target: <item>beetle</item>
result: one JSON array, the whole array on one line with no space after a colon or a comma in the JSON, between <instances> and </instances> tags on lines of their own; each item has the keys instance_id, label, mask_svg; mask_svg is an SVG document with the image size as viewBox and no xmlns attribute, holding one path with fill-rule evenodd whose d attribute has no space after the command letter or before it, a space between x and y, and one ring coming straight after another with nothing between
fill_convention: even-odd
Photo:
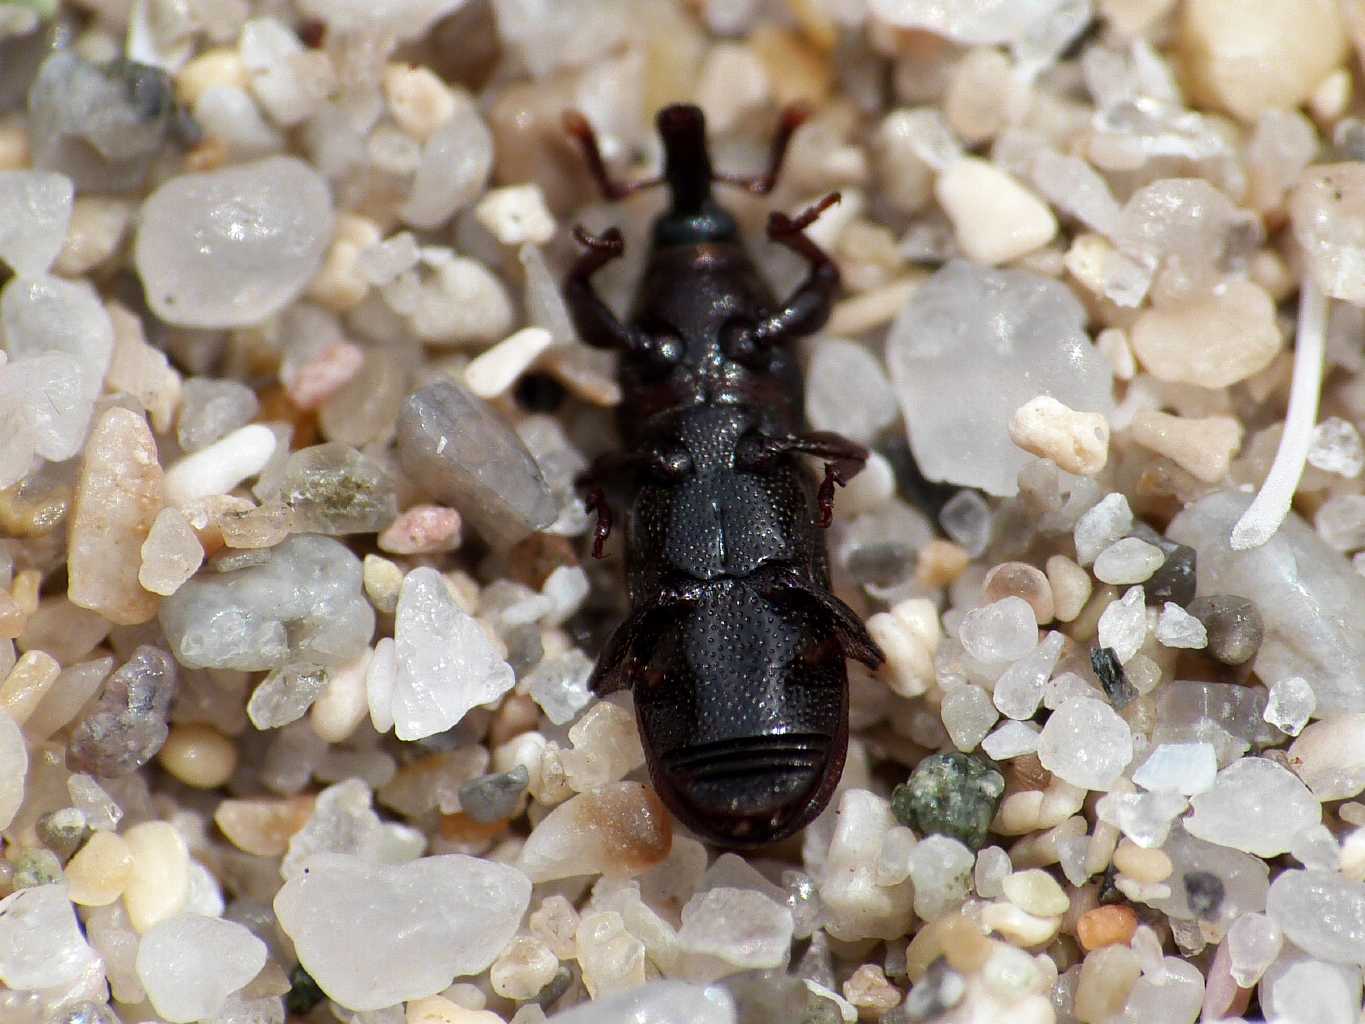
<instances>
[{"instance_id":1,"label":"beetle","mask_svg":"<svg viewBox=\"0 0 1365 1024\"><path fill-rule=\"evenodd\" d=\"M698 836L724 846L752 847L789 837L826 806L842 773L848 741L847 657L876 669L885 658L856 614L832 593L823 530L831 521L834 492L863 468L868 450L838 434L805 430L802 380L791 342L824 326L839 282L837 267L803 231L839 196L832 194L794 218L770 213L767 237L801 255L808 275L785 301L778 301L744 248L735 218L712 195L715 180L764 194L773 188L801 111L783 114L765 173L753 178L719 175L711 167L701 109L673 104L656 116L665 156L662 177L626 185L610 178L591 128L581 115L570 111L564 118L604 196L615 201L656 184L666 184L672 200L653 225L651 248L633 309L624 322L596 295L592 275L625 250L618 228L594 236L578 226L573 233L584 249L563 282L566 305L584 343L620 352L618 427L625 447L596 459L584 479L588 510L596 514L592 554L600 558L613 521L607 490L624 496L627 590L632 610L607 641L589 682L595 694L631 690L653 785L669 809ZM818 486L800 462L803 455L824 461L824 479Z\"/></svg>"}]
</instances>

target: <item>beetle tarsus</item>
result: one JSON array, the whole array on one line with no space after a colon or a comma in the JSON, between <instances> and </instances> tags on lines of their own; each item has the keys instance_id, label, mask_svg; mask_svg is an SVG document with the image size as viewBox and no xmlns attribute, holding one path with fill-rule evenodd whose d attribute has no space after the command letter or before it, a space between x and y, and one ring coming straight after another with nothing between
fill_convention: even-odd
<instances>
[{"instance_id":1,"label":"beetle tarsus","mask_svg":"<svg viewBox=\"0 0 1365 1024\"><path fill-rule=\"evenodd\" d=\"M593 534L592 555L597 560L605 557L604 546L611 533L612 523L612 514L603 489L599 486L594 486L589 491L584 502L587 513L597 515Z\"/></svg>"},{"instance_id":2,"label":"beetle tarsus","mask_svg":"<svg viewBox=\"0 0 1365 1024\"><path fill-rule=\"evenodd\" d=\"M832 523L835 492L836 483L840 488L846 485L846 481L840 478L833 463L826 463L824 467L824 476L818 491L818 505L819 513L816 525L823 529L828 528Z\"/></svg>"}]
</instances>

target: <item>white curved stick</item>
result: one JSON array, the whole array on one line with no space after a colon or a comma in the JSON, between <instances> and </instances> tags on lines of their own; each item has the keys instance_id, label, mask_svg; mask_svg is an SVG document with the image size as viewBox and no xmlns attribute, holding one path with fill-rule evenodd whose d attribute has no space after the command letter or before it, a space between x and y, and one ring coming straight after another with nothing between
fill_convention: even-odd
<instances>
[{"instance_id":1,"label":"white curved stick","mask_svg":"<svg viewBox=\"0 0 1365 1024\"><path fill-rule=\"evenodd\" d=\"M1312 439L1320 396L1330 302L1309 273L1301 285L1300 300L1292 381L1284 429L1271 469L1252 503L1233 528L1230 543L1233 549L1242 550L1260 546L1274 535L1287 514L1303 471Z\"/></svg>"}]
</instances>

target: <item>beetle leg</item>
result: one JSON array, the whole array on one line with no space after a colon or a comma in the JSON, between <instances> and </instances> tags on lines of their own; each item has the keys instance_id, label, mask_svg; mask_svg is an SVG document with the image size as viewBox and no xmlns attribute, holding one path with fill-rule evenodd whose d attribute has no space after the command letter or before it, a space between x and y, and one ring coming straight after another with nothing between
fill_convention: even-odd
<instances>
[{"instance_id":1,"label":"beetle leg","mask_svg":"<svg viewBox=\"0 0 1365 1024\"><path fill-rule=\"evenodd\" d=\"M789 571L761 571L754 577L754 583L766 596L815 609L831 626L845 656L859 661L875 671L885 660L885 655L870 635L859 616L842 601L827 590Z\"/></svg>"},{"instance_id":2,"label":"beetle leg","mask_svg":"<svg viewBox=\"0 0 1365 1024\"><path fill-rule=\"evenodd\" d=\"M759 459L789 452L808 455L821 459L829 466L828 475L832 477L833 483L844 486L861 471L869 456L868 450L863 446L837 433L825 431L814 431L799 435L762 435L760 439L761 450L758 454Z\"/></svg>"},{"instance_id":3,"label":"beetle leg","mask_svg":"<svg viewBox=\"0 0 1365 1024\"><path fill-rule=\"evenodd\" d=\"M717 180L744 188L755 194L765 195L773 190L780 175L790 142L795 132L810 116L810 109L800 104L793 104L783 110L771 145L768 164L764 172L757 176L715 175Z\"/></svg>"},{"instance_id":4,"label":"beetle leg","mask_svg":"<svg viewBox=\"0 0 1365 1024\"><path fill-rule=\"evenodd\" d=\"M604 545L610 535L612 524L612 514L603 489L599 486L594 486L589 492L584 503L586 509L590 514L596 512L596 520L592 550L592 556L597 559L604 558Z\"/></svg>"},{"instance_id":5,"label":"beetle leg","mask_svg":"<svg viewBox=\"0 0 1365 1024\"><path fill-rule=\"evenodd\" d=\"M844 486L861 471L867 460L869 454L866 448L836 433L817 431L799 435L749 435L753 440L744 448L740 457L742 468L757 469L768 460L785 453L799 453L822 459L825 463L824 477L817 494L818 506L818 525L823 528L831 524L835 488Z\"/></svg>"},{"instance_id":6,"label":"beetle leg","mask_svg":"<svg viewBox=\"0 0 1365 1024\"><path fill-rule=\"evenodd\" d=\"M575 139L583 152L586 164L604 198L613 201L624 199L635 192L659 184L660 179L656 178L634 183L622 183L612 178L606 168L594 130L586 117L578 110L566 110L561 117L564 130Z\"/></svg>"},{"instance_id":7,"label":"beetle leg","mask_svg":"<svg viewBox=\"0 0 1365 1024\"><path fill-rule=\"evenodd\" d=\"M591 284L591 275L624 252L624 242L619 230L613 227L597 237L579 226L574 229L574 237L586 248L571 269L565 282L564 297L575 327L584 342L595 347L631 350L637 342L634 332L621 323L606 303L602 301Z\"/></svg>"},{"instance_id":8,"label":"beetle leg","mask_svg":"<svg viewBox=\"0 0 1365 1024\"><path fill-rule=\"evenodd\" d=\"M828 528L832 522L835 491L835 485L844 486L846 482L837 476L834 463L826 463L824 467L824 476L818 490L818 512L817 525L821 528Z\"/></svg>"},{"instance_id":9,"label":"beetle leg","mask_svg":"<svg viewBox=\"0 0 1365 1024\"><path fill-rule=\"evenodd\" d=\"M808 276L791 295L781 311L759 322L753 329L752 336L754 342L761 345L770 345L786 339L810 334L820 329L828 319L839 278L838 266L803 232L824 211L839 201L839 193L832 193L793 219L780 212L773 212L769 217L768 234L770 239L792 250L807 260L810 265Z\"/></svg>"}]
</instances>

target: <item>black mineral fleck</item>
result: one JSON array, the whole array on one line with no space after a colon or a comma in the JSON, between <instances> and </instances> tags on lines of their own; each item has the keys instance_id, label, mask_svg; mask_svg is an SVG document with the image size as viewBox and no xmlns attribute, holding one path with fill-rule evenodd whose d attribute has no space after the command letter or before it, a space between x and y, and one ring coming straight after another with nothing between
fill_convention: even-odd
<instances>
[{"instance_id":1,"label":"black mineral fleck","mask_svg":"<svg viewBox=\"0 0 1365 1024\"><path fill-rule=\"evenodd\" d=\"M289 976L291 988L284 998L286 1008L291 1015L301 1016L308 1013L326 997L309 973L299 964L294 967Z\"/></svg>"},{"instance_id":2,"label":"black mineral fleck","mask_svg":"<svg viewBox=\"0 0 1365 1024\"><path fill-rule=\"evenodd\" d=\"M1222 880L1215 874L1205 871L1191 871L1183 876L1183 884L1190 909L1198 919L1209 919L1215 917L1224 899L1225 889Z\"/></svg>"},{"instance_id":3,"label":"black mineral fleck","mask_svg":"<svg viewBox=\"0 0 1365 1024\"><path fill-rule=\"evenodd\" d=\"M1126 678L1126 673L1113 648L1107 647L1097 647L1091 651L1091 665L1112 705L1118 709L1123 708L1137 696L1137 691Z\"/></svg>"},{"instance_id":4,"label":"black mineral fleck","mask_svg":"<svg viewBox=\"0 0 1365 1024\"><path fill-rule=\"evenodd\" d=\"M901 1009L904 1020L911 1022L925 1022L933 1020L960 1002L965 993L965 982L962 976L948 964L944 958L938 958L931 964L920 981L911 988Z\"/></svg>"},{"instance_id":5,"label":"black mineral fleck","mask_svg":"<svg viewBox=\"0 0 1365 1024\"><path fill-rule=\"evenodd\" d=\"M1165 556L1165 561L1143 585L1146 601L1150 605L1162 606L1168 601L1184 607L1194 600L1196 593L1196 574L1197 556L1193 548L1168 539L1144 523L1139 523L1130 536L1137 537L1159 548Z\"/></svg>"}]
</instances>

